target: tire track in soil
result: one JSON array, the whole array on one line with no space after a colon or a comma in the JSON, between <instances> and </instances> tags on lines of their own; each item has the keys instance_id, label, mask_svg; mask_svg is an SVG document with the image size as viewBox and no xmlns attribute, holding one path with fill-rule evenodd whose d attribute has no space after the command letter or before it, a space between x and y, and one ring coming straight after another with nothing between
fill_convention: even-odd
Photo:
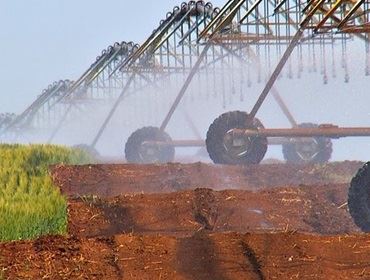
<instances>
[{"instance_id":1,"label":"tire track in soil","mask_svg":"<svg viewBox=\"0 0 370 280\"><path fill-rule=\"evenodd\" d=\"M209 230L213 231L217 222L219 215L219 208L218 201L213 190L209 189L202 188L194 189L193 212L194 220L200 224L204 230Z\"/></svg>"},{"instance_id":2,"label":"tire track in soil","mask_svg":"<svg viewBox=\"0 0 370 280\"><path fill-rule=\"evenodd\" d=\"M119 257L119 250L114 236L110 237L105 237L97 238L97 241L101 242L108 246L111 250L109 255L106 258L108 264L116 271L118 279L124 279L124 273L118 263Z\"/></svg>"},{"instance_id":3,"label":"tire track in soil","mask_svg":"<svg viewBox=\"0 0 370 280\"><path fill-rule=\"evenodd\" d=\"M203 227L191 237L180 239L177 251L177 260L180 265L180 271L185 274L187 279L214 279L227 280L228 278L224 269L221 264L220 253L217 248L220 244L216 245L209 234L214 232L219 216L219 199L216 197L217 193L210 189L200 188L194 190L193 207L193 213L195 221ZM244 267L245 275L249 279L265 280L260 263L255 252L246 242L241 241L240 246L242 250L242 254L248 262ZM251 278L254 274L256 278ZM222 250L222 246L218 249Z\"/></svg>"},{"instance_id":4,"label":"tire track in soil","mask_svg":"<svg viewBox=\"0 0 370 280\"><path fill-rule=\"evenodd\" d=\"M142 231L136 224L129 208L122 205L117 200L113 202L108 204L101 204L97 207L102 211L105 218L109 223L109 226L103 232L99 233L104 236L110 236L118 234L134 232L135 231Z\"/></svg>"},{"instance_id":5,"label":"tire track in soil","mask_svg":"<svg viewBox=\"0 0 370 280\"><path fill-rule=\"evenodd\" d=\"M264 280L266 279L262 271L262 267L260 262L258 259L257 255L253 249L247 243L243 241L241 241L240 244L243 251L243 254L248 262L252 267L252 270L255 274L257 278L255 279L260 280Z\"/></svg>"},{"instance_id":6,"label":"tire track in soil","mask_svg":"<svg viewBox=\"0 0 370 280\"><path fill-rule=\"evenodd\" d=\"M210 238L209 233L214 231L219 215L219 202L213 190L205 188L198 188L194 190L193 204L192 208L194 220L201 225L201 228L190 237L181 238L178 242L176 253L176 257L180 272L186 276L186 279L207 280L211 279L216 280L228 280L228 279L217 258L218 254L214 241Z\"/></svg>"},{"instance_id":7,"label":"tire track in soil","mask_svg":"<svg viewBox=\"0 0 370 280\"><path fill-rule=\"evenodd\" d=\"M215 244L209 237L205 231L200 231L189 237L180 239L176 251L176 258L178 270L184 275L186 279L203 280L228 280L224 272L220 267L217 257L218 256Z\"/></svg>"}]
</instances>

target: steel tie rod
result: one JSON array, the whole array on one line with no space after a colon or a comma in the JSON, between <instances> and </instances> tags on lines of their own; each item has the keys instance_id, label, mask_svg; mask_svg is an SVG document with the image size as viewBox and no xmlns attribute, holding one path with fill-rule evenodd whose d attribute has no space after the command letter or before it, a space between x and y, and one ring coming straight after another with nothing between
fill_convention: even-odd
<instances>
[{"instance_id":1,"label":"steel tie rod","mask_svg":"<svg viewBox=\"0 0 370 280\"><path fill-rule=\"evenodd\" d=\"M244 130L238 129L234 129L233 132L237 135L242 135L248 137L285 137L289 138L310 137L326 137L331 138L354 137L362 137L370 136L370 127L338 127L334 126L324 127L326 126L320 127L315 128L301 128L279 129L267 129L263 128L254 130L250 129Z\"/></svg>"},{"instance_id":2,"label":"steel tie rod","mask_svg":"<svg viewBox=\"0 0 370 280\"><path fill-rule=\"evenodd\" d=\"M325 1L326 0L319 0L317 4L314 7L303 20L300 24L300 27L294 36L291 41L271 76L262 92L259 97L253 108L248 116L249 121L253 120L272 88L274 84L286 63L292 53L294 49L298 44L303 34L305 28L309 22L316 12Z\"/></svg>"},{"instance_id":3,"label":"steel tie rod","mask_svg":"<svg viewBox=\"0 0 370 280\"><path fill-rule=\"evenodd\" d=\"M206 56L207 52L211 45L211 43L207 43L204 48L195 64L194 65L185 82L183 86L177 96L174 102L165 118L160 127L160 131L164 131L168 124L172 116L179 104L186 92L193 78L199 69L204 57Z\"/></svg>"},{"instance_id":4,"label":"steel tie rod","mask_svg":"<svg viewBox=\"0 0 370 280\"><path fill-rule=\"evenodd\" d=\"M116 101L113 107L104 121L97 134L90 146L93 148L95 147L100 138L107 126L109 122L113 116L119 106L129 87L134 79L135 75L135 73L133 73L127 82L120 95Z\"/></svg>"}]
</instances>

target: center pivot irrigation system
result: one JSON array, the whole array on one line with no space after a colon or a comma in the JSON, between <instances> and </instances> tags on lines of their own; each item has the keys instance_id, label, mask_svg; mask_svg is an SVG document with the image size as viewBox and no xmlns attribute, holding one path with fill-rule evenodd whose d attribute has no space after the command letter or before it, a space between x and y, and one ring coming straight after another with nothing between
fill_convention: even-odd
<instances>
[{"instance_id":1,"label":"center pivot irrigation system","mask_svg":"<svg viewBox=\"0 0 370 280\"><path fill-rule=\"evenodd\" d=\"M370 74L370 0L230 0L220 9L214 8L210 3L191 1L173 9L141 46L130 42L116 43L105 50L77 81L62 80L51 85L19 116L0 114L0 136L2 141L40 141L58 143L62 135L89 150L104 147L107 137L111 147L118 138L118 147L123 139L127 139L125 147L126 161L138 163L166 162L174 160L175 147L189 147L206 148L210 157L215 163L228 164L257 164L264 158L268 145L282 145L285 159L289 162L327 162L332 154L332 139L353 136L370 136L370 127L340 127L330 124L298 123L279 93L275 83L278 79L320 75L324 84L328 83L330 77L342 77L345 83L350 81L349 63L354 59L354 46L364 48L364 55L360 60L365 71L363 80ZM355 222L365 231L370 231L370 163L364 166L353 179L350 187L348 205ZM290 128L265 128L260 120L256 118L270 93L290 124ZM199 123L213 112L223 113L230 108L235 109L222 114L209 126L205 141L199 129ZM168 130L176 134L176 138L186 140L171 140ZM247 104L252 107L246 113Z\"/></svg>"},{"instance_id":2,"label":"center pivot irrigation system","mask_svg":"<svg viewBox=\"0 0 370 280\"><path fill-rule=\"evenodd\" d=\"M344 81L349 83L348 57L352 54L347 42L355 41L364 46L365 54L363 58L365 76L370 75L370 40L369 1L347 0L230 0L220 9L215 8L209 3L191 1L173 9L141 46L131 43L116 43L103 52L82 76L74 82L67 80L57 82L48 87L30 107L0 128L1 138L15 141L25 136L30 143L33 134L47 142L57 142L58 136L67 134L92 151L106 135L111 135L112 128L117 134L117 124L121 128L118 135L126 139L125 152L127 162L145 163L173 161L176 147L206 147L210 157L215 163L228 164L257 164L264 158L268 145L282 145L285 159L289 162L327 162L332 154L332 139L353 136L370 136L370 127L340 127L330 124L298 123L274 85L277 80L286 77L301 76L307 67L309 72L319 72L325 84L331 71L333 76L343 75ZM289 128L265 128L256 116L270 93L292 126ZM189 106L205 115L210 107L220 112L236 103L244 107L256 98L248 114L240 109L221 114L209 127L205 141L197 126L194 115L188 113ZM175 114L179 115L174 125L181 140L173 140L168 133L170 123ZM178 130L191 131L195 139L190 139L189 134L179 134ZM195 105L180 106L191 102ZM254 96L258 89L260 96Z\"/></svg>"}]
</instances>

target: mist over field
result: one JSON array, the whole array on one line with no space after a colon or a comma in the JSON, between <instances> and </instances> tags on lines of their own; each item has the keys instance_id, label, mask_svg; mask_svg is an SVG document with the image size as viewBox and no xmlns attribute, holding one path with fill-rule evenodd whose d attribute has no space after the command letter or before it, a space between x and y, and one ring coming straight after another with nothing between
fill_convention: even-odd
<instances>
[{"instance_id":1,"label":"mist over field","mask_svg":"<svg viewBox=\"0 0 370 280\"><path fill-rule=\"evenodd\" d=\"M172 8L182 3L174 0L148 3L110 0L102 4L98 1L49 1L35 0L26 2L17 0L0 3L0 41L6 43L0 45L0 52L3 66L0 70L1 91L0 96L0 112L13 112L19 114L33 102L50 83L63 79L77 79L91 64L104 48L116 41L133 41L141 44ZM370 98L367 92L368 79L365 75L365 65L366 57L363 46L356 41L348 43L347 55L349 83L345 82L339 43L333 62L328 49L326 67L328 83L324 85L321 73L323 69L318 60L316 69L311 69L299 79L297 73L298 61L293 62L293 79L289 78L289 64L285 68L281 78L277 81L276 86L299 122L331 123L343 126L367 126L370 113L366 105ZM188 115L195 119L200 133L204 137L210 123L220 114L232 109L249 111L263 85L254 83L250 89L244 83L245 98L240 104L234 96L233 104L221 105L219 100L202 101L197 104L197 88L190 88L188 94L195 99L183 105ZM170 104L168 100L159 100L166 103L154 108L152 123L138 120L137 124L130 127L133 121L118 112L98 146L100 150L120 153L129 134L141 126L160 123ZM364 160L369 159L370 141L366 138L335 139L333 160L355 159ZM270 96L258 116L267 127L289 127L289 124ZM94 123L94 126L84 126L86 136L93 137L107 109L99 109L91 118L87 117L84 121ZM186 126L183 116L179 117L176 113L168 128L175 137L180 136ZM61 133L55 142L68 144L82 141L72 132L65 134ZM270 147L267 157L281 157L280 147ZM212 3L221 8L225 1L217 0ZM304 57L306 68L312 68L308 57ZM174 97L179 88L173 88ZM202 110L204 104L208 104L206 111ZM236 83L242 79L237 76ZM332 71L334 62L336 70Z\"/></svg>"}]
</instances>

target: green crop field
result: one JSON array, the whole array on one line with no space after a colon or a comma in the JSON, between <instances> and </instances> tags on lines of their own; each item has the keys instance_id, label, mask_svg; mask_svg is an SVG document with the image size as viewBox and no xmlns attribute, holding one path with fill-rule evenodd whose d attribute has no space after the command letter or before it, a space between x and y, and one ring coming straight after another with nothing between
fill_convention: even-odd
<instances>
[{"instance_id":1,"label":"green crop field","mask_svg":"<svg viewBox=\"0 0 370 280\"><path fill-rule=\"evenodd\" d=\"M24 239L31 239L41 235L52 234L66 234L67 226L66 200L60 193L59 189L54 186L48 171L48 165L63 163L68 164L84 164L92 161L87 154L80 150L74 150L63 147L47 145L31 145L27 146L17 145L0 145L0 241L4 241Z\"/></svg>"}]
</instances>

